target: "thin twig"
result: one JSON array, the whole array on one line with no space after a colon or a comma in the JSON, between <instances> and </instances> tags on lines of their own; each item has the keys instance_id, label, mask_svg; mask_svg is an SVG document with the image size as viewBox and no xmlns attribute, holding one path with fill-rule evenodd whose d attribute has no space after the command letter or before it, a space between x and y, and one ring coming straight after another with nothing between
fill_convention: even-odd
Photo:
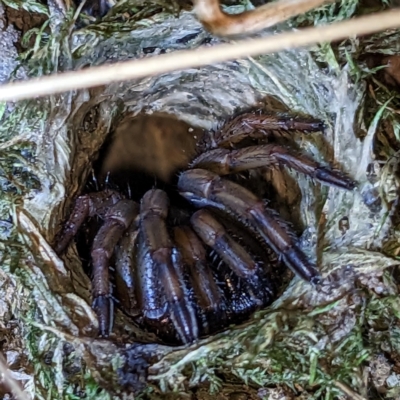
<instances>
[{"instance_id":1,"label":"thin twig","mask_svg":"<svg viewBox=\"0 0 400 400\"><path fill-rule=\"evenodd\" d=\"M335 386L341 390L341 391L347 395L349 399L354 400L368 400L362 396L354 391L347 385L339 381L335 380L333 382Z\"/></svg>"},{"instance_id":2,"label":"thin twig","mask_svg":"<svg viewBox=\"0 0 400 400\"><path fill-rule=\"evenodd\" d=\"M256 55L276 52L286 49L302 47L322 42L340 40L357 35L371 34L392 28L400 27L400 9L387 11L332 24L327 26L314 27L287 33L256 39L192 50L176 52L143 59L130 61L59 74L51 76L33 79L28 81L7 84L0 87L0 100L18 100L60 93L71 90L94 87L116 82L156 75L188 68L199 67L215 63Z\"/></svg>"},{"instance_id":3,"label":"thin twig","mask_svg":"<svg viewBox=\"0 0 400 400\"><path fill-rule=\"evenodd\" d=\"M266 4L255 9L237 14L228 14L222 11L220 5L219 0L194 0L195 11L198 18L207 30L216 35L223 36L227 36L258 31L272 26L325 4L331 3L335 0L281 0Z\"/></svg>"}]
</instances>

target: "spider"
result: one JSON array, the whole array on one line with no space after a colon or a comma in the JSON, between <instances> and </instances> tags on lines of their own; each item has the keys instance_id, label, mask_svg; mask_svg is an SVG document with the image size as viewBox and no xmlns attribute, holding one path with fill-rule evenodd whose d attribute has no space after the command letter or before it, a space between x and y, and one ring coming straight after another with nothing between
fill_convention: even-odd
<instances>
[{"instance_id":1,"label":"spider","mask_svg":"<svg viewBox=\"0 0 400 400\"><path fill-rule=\"evenodd\" d=\"M246 318L253 312L270 304L277 297L278 265L281 261L297 275L315 287L321 279L317 266L304 254L292 229L277 213L266 205L265 200L246 188L246 184L234 178L250 170L283 165L310 176L321 183L352 191L356 187L356 183L339 170L321 164L292 148L268 140L277 131L323 131L323 123L319 120L289 116L285 114L268 114L259 111L241 113L223 123L219 129L206 132L197 147L197 153L186 169L179 172L170 196L163 190L154 188L143 194L139 204L116 190L109 189L78 196L68 220L56 237L55 250L61 255L87 219L97 216L103 221L95 236L91 247L93 307L99 317L99 335L108 336L112 329L113 296L109 269L111 263L115 270L115 292L122 309L142 326L167 340L187 344Z\"/></svg>"}]
</instances>

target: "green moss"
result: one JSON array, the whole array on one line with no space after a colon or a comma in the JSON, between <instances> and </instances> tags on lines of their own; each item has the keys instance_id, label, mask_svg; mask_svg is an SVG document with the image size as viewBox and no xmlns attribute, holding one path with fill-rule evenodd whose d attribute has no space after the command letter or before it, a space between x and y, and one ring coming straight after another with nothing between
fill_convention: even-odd
<instances>
[{"instance_id":1,"label":"green moss","mask_svg":"<svg viewBox=\"0 0 400 400\"><path fill-rule=\"evenodd\" d=\"M43 14L48 15L48 10L46 6L45 6L40 2L33 0L1 0L2 3L7 6L16 10L21 9L22 9L29 12Z\"/></svg>"},{"instance_id":2,"label":"green moss","mask_svg":"<svg viewBox=\"0 0 400 400\"><path fill-rule=\"evenodd\" d=\"M208 339L191 348L170 353L163 358L163 367L151 375L151 382L162 391L184 391L188 386L208 382L212 393L216 393L231 379L236 378L248 385L259 387L283 386L314 399L334 399L343 395L343 387L362 393L365 389L362 370L375 355L383 350L400 354L400 330L398 323L400 308L396 285L391 274L386 271L381 279L386 292L379 296L360 282L355 284L351 292L311 309L297 305L282 303L269 310L258 313L250 323ZM21 102L9 113L3 103L0 108L0 181L0 219L5 222L0 227L0 246L2 269L13 272L30 289L35 287L27 269L19 268L27 255L27 250L19 239L15 218L16 210L24 196L40 189L41 181L35 154L38 138L43 138L49 120L57 117L57 108L52 98L46 100ZM36 76L69 69L101 41L112 37L118 43L135 37L135 31L168 18L174 18L177 13L176 5L162 2L140 3L128 1L119 4L104 21L95 23L83 18L88 25L73 32L76 17L72 10L57 28L50 27L49 20L42 28L29 31L21 42L26 45L31 38L35 36L35 45L20 55L21 66L25 67L29 76ZM399 31L390 35L380 34L367 38L345 41L337 45L322 44L314 48L313 56L321 66L338 75L345 68L354 82L369 82L372 91L368 91L359 119L373 132L377 131L377 149L383 162L394 155L395 151L380 128L383 120L393 128L395 140L400 141L399 93L389 89L376 77L382 67L368 68L361 56L367 52L398 53ZM27 300L30 312L23 321L25 332L24 338L37 382L34 390L38 398L56 398L78 399L77 388L86 394L87 398L110 399L112 395L97 384L92 369L82 364L78 374L63 382L64 355L60 351L60 340L53 334L38 328L33 322L42 319L33 296ZM311 12L292 21L293 26L328 23L349 18L362 11L358 1L348 0ZM332 326L324 324L335 312L343 312L344 307L351 308L353 318L341 340L335 341L330 337ZM386 255L399 255L399 243L395 232L391 232L384 249ZM40 5L40 12L47 13L47 9L34 1L20 2L2 1L9 6L25 8L32 12ZM44 355L50 352L56 353L49 365L43 361ZM152 397L154 391L150 386L143 396ZM73 38L80 42L72 47ZM278 82L285 91L284 83Z\"/></svg>"}]
</instances>

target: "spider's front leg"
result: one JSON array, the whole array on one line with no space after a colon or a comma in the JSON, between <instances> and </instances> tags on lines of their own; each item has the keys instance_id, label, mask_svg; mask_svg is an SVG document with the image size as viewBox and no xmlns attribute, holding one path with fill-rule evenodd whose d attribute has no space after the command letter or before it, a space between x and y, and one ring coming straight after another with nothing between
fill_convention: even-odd
<instances>
[{"instance_id":1,"label":"spider's front leg","mask_svg":"<svg viewBox=\"0 0 400 400\"><path fill-rule=\"evenodd\" d=\"M178 188L182 196L199 208L212 207L229 214L260 236L267 242L276 253L280 255L287 266L303 279L314 284L319 282L320 276L316 266L310 262L298 246L296 237L287 224L279 218L276 212L265 207L262 200L240 185L221 178L212 172L200 169L194 169L182 173L178 182Z\"/></svg>"},{"instance_id":2,"label":"spider's front leg","mask_svg":"<svg viewBox=\"0 0 400 400\"><path fill-rule=\"evenodd\" d=\"M141 200L140 218L138 266L139 289L139 302L144 313L144 316L148 323L153 324L166 317L168 311L175 328L183 343L189 343L198 338L198 327L195 312L189 301L182 271L182 266L179 261L177 253L169 237L166 224L169 203L167 195L161 190L149 190Z\"/></svg>"}]
</instances>

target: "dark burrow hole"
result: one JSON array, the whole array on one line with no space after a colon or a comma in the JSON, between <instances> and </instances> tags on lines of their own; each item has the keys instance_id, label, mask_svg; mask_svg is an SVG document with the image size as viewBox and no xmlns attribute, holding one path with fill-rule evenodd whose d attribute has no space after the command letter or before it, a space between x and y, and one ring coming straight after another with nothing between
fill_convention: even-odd
<instances>
[{"instance_id":1,"label":"dark burrow hole","mask_svg":"<svg viewBox=\"0 0 400 400\"><path fill-rule=\"evenodd\" d=\"M137 116L127 116L108 137L100 150L99 155L92 167L93 171L86 184L83 194L111 188L120 192L126 197L138 202L148 190L156 188L164 190L168 195L170 202L170 213L168 219L168 227L171 232L174 226L189 225L189 217L197 210L177 193L176 183L180 172L186 169L196 153L196 147L203 134L201 129L191 127L187 124L168 115ZM250 285L242 279L235 276L221 261L213 251L207 250L207 259L222 296L221 313L201 313L192 288L188 290L188 297L195 307L201 338L225 329L230 325L240 323L248 319L258 309L262 309L279 295L292 275L281 263L273 252L262 245L234 221L228 220L226 216L216 215L226 228L235 233L235 237L264 268L256 287ZM131 323L145 334L131 340L154 342L154 333L161 343L172 345L181 344L170 319L159 321L155 325L144 324L139 314ZM88 220L81 228L76 239L78 251L87 275L92 276L90 250L94 238L103 221L96 217ZM250 173L231 178L254 191L263 186L260 195L271 191L271 185L262 177ZM251 292L261 291L263 282L274 285L276 297L262 300L263 305L252 303ZM116 302L116 306L123 311L114 286L114 295ZM268 200L273 204L280 201L269 195ZM190 288L188 274L184 273L186 283ZM146 340L146 332L151 332Z\"/></svg>"}]
</instances>

